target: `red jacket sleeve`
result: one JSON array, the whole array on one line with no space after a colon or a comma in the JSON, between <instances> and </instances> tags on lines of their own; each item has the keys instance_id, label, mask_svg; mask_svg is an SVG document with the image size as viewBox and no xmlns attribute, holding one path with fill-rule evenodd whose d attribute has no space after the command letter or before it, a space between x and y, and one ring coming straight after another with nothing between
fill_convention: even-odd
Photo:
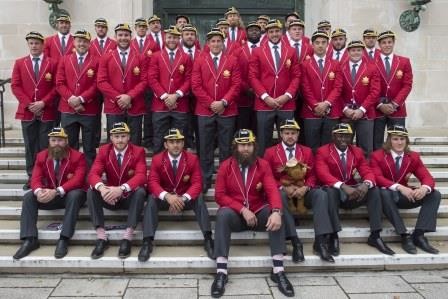
<instances>
[{"instance_id":1,"label":"red jacket sleeve","mask_svg":"<svg viewBox=\"0 0 448 299\"><path fill-rule=\"evenodd\" d=\"M119 92L109 83L108 64L112 57L113 56L109 54L103 56L100 61L98 71L97 84L98 88L106 97L114 99L122 93Z\"/></svg>"},{"instance_id":2,"label":"red jacket sleeve","mask_svg":"<svg viewBox=\"0 0 448 299\"><path fill-rule=\"evenodd\" d=\"M379 187L388 188L392 186L392 185L396 183L384 176L381 166L381 160L384 155L383 156L384 151L381 149L377 151L372 153L370 157L370 166L375 176L376 181Z\"/></svg>"},{"instance_id":3,"label":"red jacket sleeve","mask_svg":"<svg viewBox=\"0 0 448 299\"><path fill-rule=\"evenodd\" d=\"M342 91L343 83L343 76L340 65L338 62L332 62L336 64L335 69L335 80L333 88L325 100L329 101L333 106L337 102L335 101L340 101L340 96Z\"/></svg>"},{"instance_id":4,"label":"red jacket sleeve","mask_svg":"<svg viewBox=\"0 0 448 299\"><path fill-rule=\"evenodd\" d=\"M423 163L420 156L417 152L412 152L411 155L413 156L413 160L416 161L415 169L414 174L416 178L420 181L421 185L426 185L433 189L435 188L435 184L434 180L432 176L425 165Z\"/></svg>"},{"instance_id":5,"label":"red jacket sleeve","mask_svg":"<svg viewBox=\"0 0 448 299\"><path fill-rule=\"evenodd\" d=\"M219 167L216 180L215 191L215 199L220 207L227 207L232 209L239 214L244 206L242 203L235 200L231 197L226 194L227 185L228 177L228 172L229 164L225 162L221 163Z\"/></svg>"},{"instance_id":6,"label":"red jacket sleeve","mask_svg":"<svg viewBox=\"0 0 448 299\"><path fill-rule=\"evenodd\" d=\"M190 156L189 159L191 159L192 169L192 173L190 181L191 181L191 184L186 193L190 195L192 199L197 199L201 193L202 191L202 178L199 160L196 156Z\"/></svg>"},{"instance_id":7,"label":"red jacket sleeve","mask_svg":"<svg viewBox=\"0 0 448 299\"><path fill-rule=\"evenodd\" d=\"M234 102L236 101L240 91L241 79L241 75L239 67L235 58L233 56L228 58L228 59L232 59L233 71L231 78L232 82L231 83L231 87L227 92L224 97L224 98L228 103L229 105Z\"/></svg>"},{"instance_id":8,"label":"red jacket sleeve","mask_svg":"<svg viewBox=\"0 0 448 299\"><path fill-rule=\"evenodd\" d=\"M80 189L84 187L84 183L87 170L87 166L85 158L83 153L79 153L77 156L77 160L73 162L76 163L76 167L74 171L74 176L71 178L61 186L64 190L66 193L76 189Z\"/></svg>"},{"instance_id":9,"label":"red jacket sleeve","mask_svg":"<svg viewBox=\"0 0 448 299\"><path fill-rule=\"evenodd\" d=\"M142 78L139 83L135 85L133 89L130 90L126 93L132 98L130 99L134 100L134 98L139 96L142 95L145 91L147 87L147 81L144 79L147 78L147 65L142 58L139 57L140 64L142 69L141 72L140 78Z\"/></svg>"},{"instance_id":10,"label":"red jacket sleeve","mask_svg":"<svg viewBox=\"0 0 448 299\"><path fill-rule=\"evenodd\" d=\"M25 92L23 88L23 84L21 75L22 71L21 70L22 66L21 61L17 60L14 65L12 74L11 83L11 88L12 92L19 102L27 109L26 107L30 102L31 104L32 100ZM23 59L23 63L25 63Z\"/></svg>"},{"instance_id":11,"label":"red jacket sleeve","mask_svg":"<svg viewBox=\"0 0 448 299\"><path fill-rule=\"evenodd\" d=\"M323 146L317 149L315 160L316 164L316 175L318 179L324 186L328 186L332 187L335 183L339 182L340 180L332 175L327 163L326 162L326 153L328 148L327 146Z\"/></svg>"},{"instance_id":12,"label":"red jacket sleeve","mask_svg":"<svg viewBox=\"0 0 448 299\"><path fill-rule=\"evenodd\" d=\"M130 187L132 191L139 187L143 187L147 180L146 176L147 172L145 153L144 149L141 147L137 147L139 148L134 147L136 159L135 174L126 182Z\"/></svg>"},{"instance_id":13,"label":"red jacket sleeve","mask_svg":"<svg viewBox=\"0 0 448 299\"><path fill-rule=\"evenodd\" d=\"M357 169L363 181L369 180L370 181L374 184L376 184L375 176L370 168L366 158L365 157L363 152L361 148L356 147L352 147L351 149L354 154L357 161L359 161L359 166L358 164Z\"/></svg>"},{"instance_id":14,"label":"red jacket sleeve","mask_svg":"<svg viewBox=\"0 0 448 299\"><path fill-rule=\"evenodd\" d=\"M160 72L159 63L160 54L155 54L158 56L153 57L150 61L149 67L147 72L148 82L148 83L150 87L154 92L154 93L157 98L157 100L160 100L161 95L162 95L167 92L162 86L159 81L160 76Z\"/></svg>"},{"instance_id":15,"label":"red jacket sleeve","mask_svg":"<svg viewBox=\"0 0 448 299\"><path fill-rule=\"evenodd\" d=\"M403 79L402 77L403 82L403 86L402 87L393 100L393 102L394 102L400 106L402 106L410 92L411 92L413 83L413 77L412 68L410 62L408 58L401 57L401 59L405 59L403 74L404 73Z\"/></svg>"},{"instance_id":16,"label":"red jacket sleeve","mask_svg":"<svg viewBox=\"0 0 448 299\"><path fill-rule=\"evenodd\" d=\"M210 109L210 105L215 100L207 93L208 92L204 89L203 84L203 82L207 81L202 78L202 73L201 66L204 61L204 60L200 58L194 63L191 78L191 88L193 92L196 97L197 103L201 105L207 109Z\"/></svg>"},{"instance_id":17,"label":"red jacket sleeve","mask_svg":"<svg viewBox=\"0 0 448 299\"><path fill-rule=\"evenodd\" d=\"M261 97L264 93L267 93L267 91L263 84L261 82L259 78L260 74L264 71L261 69L260 62L260 54L261 50L259 48L255 49L254 49L251 57L249 61L249 72L248 76L249 78L249 82L253 89L257 97Z\"/></svg>"}]
</instances>

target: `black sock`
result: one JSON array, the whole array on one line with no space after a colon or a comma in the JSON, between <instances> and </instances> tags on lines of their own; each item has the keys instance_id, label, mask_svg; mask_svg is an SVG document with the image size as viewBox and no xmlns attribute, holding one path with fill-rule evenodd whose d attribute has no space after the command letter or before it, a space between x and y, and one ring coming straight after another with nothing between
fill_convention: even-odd
<instances>
[{"instance_id":1,"label":"black sock","mask_svg":"<svg viewBox=\"0 0 448 299\"><path fill-rule=\"evenodd\" d=\"M291 243L294 247L295 246L301 245L300 239L296 236L292 236L294 237L290 237Z\"/></svg>"},{"instance_id":2,"label":"black sock","mask_svg":"<svg viewBox=\"0 0 448 299\"><path fill-rule=\"evenodd\" d=\"M336 232L329 234L329 236L335 239L338 239L338 233Z\"/></svg>"},{"instance_id":3,"label":"black sock","mask_svg":"<svg viewBox=\"0 0 448 299\"><path fill-rule=\"evenodd\" d=\"M60 240L68 240L71 238L64 236L60 235L59 241Z\"/></svg>"},{"instance_id":4,"label":"black sock","mask_svg":"<svg viewBox=\"0 0 448 299\"><path fill-rule=\"evenodd\" d=\"M212 237L212 232L211 231L207 231L202 235L204 235L204 239L211 239Z\"/></svg>"},{"instance_id":5,"label":"black sock","mask_svg":"<svg viewBox=\"0 0 448 299\"><path fill-rule=\"evenodd\" d=\"M399 235L401 235L401 238L404 238L410 235L408 233L404 233Z\"/></svg>"},{"instance_id":6,"label":"black sock","mask_svg":"<svg viewBox=\"0 0 448 299\"><path fill-rule=\"evenodd\" d=\"M416 229L413 234L415 237L423 236L425 232L425 231L420 229Z\"/></svg>"},{"instance_id":7,"label":"black sock","mask_svg":"<svg viewBox=\"0 0 448 299\"><path fill-rule=\"evenodd\" d=\"M154 238L152 237L144 237L143 240L144 242L148 242L153 241Z\"/></svg>"},{"instance_id":8,"label":"black sock","mask_svg":"<svg viewBox=\"0 0 448 299\"><path fill-rule=\"evenodd\" d=\"M377 231L372 231L371 233L371 237L375 239L380 238L380 230L375 230Z\"/></svg>"}]
</instances>

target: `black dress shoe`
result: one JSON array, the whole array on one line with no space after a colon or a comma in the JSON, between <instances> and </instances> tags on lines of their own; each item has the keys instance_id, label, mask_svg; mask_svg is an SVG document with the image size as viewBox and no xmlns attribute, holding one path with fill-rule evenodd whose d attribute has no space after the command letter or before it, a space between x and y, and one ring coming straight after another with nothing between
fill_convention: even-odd
<instances>
[{"instance_id":1,"label":"black dress shoe","mask_svg":"<svg viewBox=\"0 0 448 299\"><path fill-rule=\"evenodd\" d=\"M14 255L13 258L17 260L27 256L28 255L33 251L39 248L40 246L38 239L34 238L29 238L24 240L21 246Z\"/></svg>"},{"instance_id":2,"label":"black dress shoe","mask_svg":"<svg viewBox=\"0 0 448 299\"><path fill-rule=\"evenodd\" d=\"M150 241L144 241L138 255L138 260L141 262L146 262L150 257L151 252L152 254L153 247L152 240L148 240Z\"/></svg>"},{"instance_id":3,"label":"black dress shoe","mask_svg":"<svg viewBox=\"0 0 448 299\"><path fill-rule=\"evenodd\" d=\"M120 245L118 253L119 258L124 259L130 256L131 252L132 243L131 241L126 239L122 239L120 243Z\"/></svg>"},{"instance_id":4,"label":"black dress shoe","mask_svg":"<svg viewBox=\"0 0 448 299\"><path fill-rule=\"evenodd\" d=\"M426 252L433 254L438 254L439 252L439 250L431 246L428 241L426 237L423 235L418 236L412 235L412 238L414 245Z\"/></svg>"},{"instance_id":5,"label":"black dress shoe","mask_svg":"<svg viewBox=\"0 0 448 299\"><path fill-rule=\"evenodd\" d=\"M228 281L228 276L225 274L221 272L220 272L216 274L214 281L211 287L211 295L213 298L217 298L222 297L225 291L225 286Z\"/></svg>"},{"instance_id":6,"label":"black dress shoe","mask_svg":"<svg viewBox=\"0 0 448 299\"><path fill-rule=\"evenodd\" d=\"M329 241L328 249L331 255L334 256L339 256L340 252L340 246L339 239L337 233L333 233L335 234L330 234Z\"/></svg>"},{"instance_id":7,"label":"black dress shoe","mask_svg":"<svg viewBox=\"0 0 448 299\"><path fill-rule=\"evenodd\" d=\"M292 285L289 280L288 280L284 271L275 274L271 271L271 280L276 283L278 284L278 288L280 292L284 295L288 297L294 297L294 289Z\"/></svg>"},{"instance_id":8,"label":"black dress shoe","mask_svg":"<svg viewBox=\"0 0 448 299\"><path fill-rule=\"evenodd\" d=\"M104 251L108 248L109 244L109 240L97 239L95 244L95 248L93 250L91 254L91 258L93 259L97 259L101 258L104 254Z\"/></svg>"},{"instance_id":9,"label":"black dress shoe","mask_svg":"<svg viewBox=\"0 0 448 299\"><path fill-rule=\"evenodd\" d=\"M369 236L367 244L378 249L381 252L387 255L394 255L395 253L394 251L387 246L381 238L382 237L374 238L371 236Z\"/></svg>"},{"instance_id":10,"label":"black dress shoe","mask_svg":"<svg viewBox=\"0 0 448 299\"><path fill-rule=\"evenodd\" d=\"M305 259L303 252L303 245L300 243L296 244L293 244L292 257L292 261L295 263L299 263L304 261Z\"/></svg>"},{"instance_id":11,"label":"black dress shoe","mask_svg":"<svg viewBox=\"0 0 448 299\"><path fill-rule=\"evenodd\" d=\"M417 254L417 250L414 244L410 235L404 235L406 236L402 236L401 243L403 250L410 254Z\"/></svg>"},{"instance_id":12,"label":"black dress shoe","mask_svg":"<svg viewBox=\"0 0 448 299\"><path fill-rule=\"evenodd\" d=\"M210 237L208 237L204 239L204 249L206 252L208 257L213 260L215 259L214 256L214 242L212 238Z\"/></svg>"},{"instance_id":13,"label":"black dress shoe","mask_svg":"<svg viewBox=\"0 0 448 299\"><path fill-rule=\"evenodd\" d=\"M333 257L328 249L328 245L323 241L318 241L316 240L313 245L313 249L315 254L319 256L323 261L334 263L335 261Z\"/></svg>"},{"instance_id":14,"label":"black dress shoe","mask_svg":"<svg viewBox=\"0 0 448 299\"><path fill-rule=\"evenodd\" d=\"M56 246L54 255L57 260L66 256L68 252L68 248L69 240L61 239L59 239Z\"/></svg>"}]
</instances>

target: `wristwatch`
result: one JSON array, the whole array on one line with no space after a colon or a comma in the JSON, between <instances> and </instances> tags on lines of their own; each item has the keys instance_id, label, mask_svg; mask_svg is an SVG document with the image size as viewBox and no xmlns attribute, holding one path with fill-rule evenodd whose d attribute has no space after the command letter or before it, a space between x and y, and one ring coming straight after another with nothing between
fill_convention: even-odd
<instances>
[{"instance_id":1,"label":"wristwatch","mask_svg":"<svg viewBox=\"0 0 448 299\"><path fill-rule=\"evenodd\" d=\"M121 185L120 188L123 192L126 192L127 191L125 186L123 185Z\"/></svg>"},{"instance_id":2,"label":"wristwatch","mask_svg":"<svg viewBox=\"0 0 448 299\"><path fill-rule=\"evenodd\" d=\"M279 213L280 216L282 216L282 212L281 209L272 209L271 212L271 214L275 212Z\"/></svg>"}]
</instances>

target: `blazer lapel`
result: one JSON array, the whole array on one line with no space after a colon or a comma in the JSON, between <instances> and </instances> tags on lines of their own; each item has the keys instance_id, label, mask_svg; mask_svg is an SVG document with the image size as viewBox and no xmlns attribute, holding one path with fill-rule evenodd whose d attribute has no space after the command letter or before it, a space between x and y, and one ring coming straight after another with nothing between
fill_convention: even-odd
<instances>
[{"instance_id":1,"label":"blazer lapel","mask_svg":"<svg viewBox=\"0 0 448 299\"><path fill-rule=\"evenodd\" d=\"M111 148L109 152L109 162L116 175L117 178L120 178L120 171L118 165L117 156L115 155L115 151L113 146L111 146Z\"/></svg>"},{"instance_id":2,"label":"blazer lapel","mask_svg":"<svg viewBox=\"0 0 448 299\"><path fill-rule=\"evenodd\" d=\"M57 187L57 181L55 176L54 167L54 160L49 157L47 157L46 164L48 174L53 186L56 187Z\"/></svg>"},{"instance_id":3,"label":"blazer lapel","mask_svg":"<svg viewBox=\"0 0 448 299\"><path fill-rule=\"evenodd\" d=\"M270 46L268 41L263 47L263 52L270 66L273 73L276 74L276 69L274 61L272 56Z\"/></svg>"}]
</instances>

